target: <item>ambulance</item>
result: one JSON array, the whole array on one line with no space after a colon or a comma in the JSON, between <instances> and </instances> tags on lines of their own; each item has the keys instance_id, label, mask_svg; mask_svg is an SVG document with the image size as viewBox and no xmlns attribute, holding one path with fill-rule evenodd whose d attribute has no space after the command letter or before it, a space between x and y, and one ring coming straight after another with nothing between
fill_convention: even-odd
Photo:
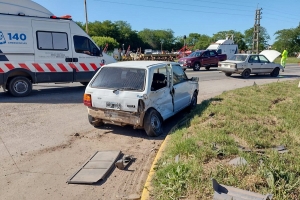
<instances>
[{"instance_id":1,"label":"ambulance","mask_svg":"<svg viewBox=\"0 0 300 200\"><path fill-rule=\"evenodd\" d=\"M239 53L238 49L238 45L234 43L233 36L227 36L225 40L219 40L212 44L206 49L209 50L214 50L219 54L226 54L228 59L229 58L230 58L235 54Z\"/></svg>"},{"instance_id":2,"label":"ambulance","mask_svg":"<svg viewBox=\"0 0 300 200\"><path fill-rule=\"evenodd\" d=\"M30 94L32 90L32 84L45 83L54 83L79 82L85 85L90 81L99 68L105 64L116 62L114 58L104 53L82 29L73 21L69 15L58 17L42 6L30 0L0 0L0 87L7 91L12 95L18 97L26 96Z\"/></svg>"}]
</instances>

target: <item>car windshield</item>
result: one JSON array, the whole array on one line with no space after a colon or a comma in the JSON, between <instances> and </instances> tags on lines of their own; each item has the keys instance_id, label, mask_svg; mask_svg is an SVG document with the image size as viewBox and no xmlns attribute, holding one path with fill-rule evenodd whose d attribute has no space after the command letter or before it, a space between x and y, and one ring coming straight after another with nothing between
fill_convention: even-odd
<instances>
[{"instance_id":1,"label":"car windshield","mask_svg":"<svg viewBox=\"0 0 300 200\"><path fill-rule=\"evenodd\" d=\"M104 88L118 90L130 90L143 91L144 89L145 84L146 70L144 69L129 68L115 67L103 67L94 80L91 85L91 87L96 88Z\"/></svg>"},{"instance_id":2,"label":"car windshield","mask_svg":"<svg viewBox=\"0 0 300 200\"><path fill-rule=\"evenodd\" d=\"M196 52L191 53L189 56L186 57L199 57L202 53L202 51L198 51Z\"/></svg>"},{"instance_id":3,"label":"car windshield","mask_svg":"<svg viewBox=\"0 0 300 200\"><path fill-rule=\"evenodd\" d=\"M233 55L232 57L227 60L241 61L245 61L247 57L247 55Z\"/></svg>"}]
</instances>

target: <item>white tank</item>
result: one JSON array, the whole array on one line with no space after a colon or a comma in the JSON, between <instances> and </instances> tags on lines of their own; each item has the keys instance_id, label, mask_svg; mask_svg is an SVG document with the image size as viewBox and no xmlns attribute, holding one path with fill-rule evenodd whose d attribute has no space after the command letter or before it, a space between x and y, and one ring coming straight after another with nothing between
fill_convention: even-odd
<instances>
[{"instance_id":1,"label":"white tank","mask_svg":"<svg viewBox=\"0 0 300 200\"><path fill-rule=\"evenodd\" d=\"M12 14L16 15L21 14L19 15L33 16L44 17L48 17L53 16L53 13L48 10L42 6L37 3L30 0L0 0L0 13L8 14Z\"/></svg>"}]
</instances>

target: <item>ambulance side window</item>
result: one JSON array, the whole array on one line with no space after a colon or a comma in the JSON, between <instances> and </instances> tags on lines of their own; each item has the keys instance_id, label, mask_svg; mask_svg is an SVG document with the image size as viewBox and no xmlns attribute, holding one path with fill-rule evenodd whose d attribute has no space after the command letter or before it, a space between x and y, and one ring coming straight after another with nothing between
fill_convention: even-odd
<instances>
[{"instance_id":1,"label":"ambulance side window","mask_svg":"<svg viewBox=\"0 0 300 200\"><path fill-rule=\"evenodd\" d=\"M75 51L76 53L80 53L87 54L93 56L99 56L100 52L98 48L96 46L89 38L82 36L75 36L73 37L74 41L74 45Z\"/></svg>"},{"instance_id":2,"label":"ambulance side window","mask_svg":"<svg viewBox=\"0 0 300 200\"><path fill-rule=\"evenodd\" d=\"M68 51L69 49L68 42L68 38L67 33L59 32L50 32L42 31L38 31L36 32L37 38L37 45L39 50L53 50Z\"/></svg>"}]
</instances>

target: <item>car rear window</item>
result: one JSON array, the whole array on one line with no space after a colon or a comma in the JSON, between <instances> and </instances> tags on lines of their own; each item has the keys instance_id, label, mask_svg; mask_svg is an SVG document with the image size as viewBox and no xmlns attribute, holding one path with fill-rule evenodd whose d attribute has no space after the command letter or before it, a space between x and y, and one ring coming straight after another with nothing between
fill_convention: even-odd
<instances>
[{"instance_id":1,"label":"car rear window","mask_svg":"<svg viewBox=\"0 0 300 200\"><path fill-rule=\"evenodd\" d=\"M143 91L145 88L145 84L146 70L144 69L129 68L113 67L103 67L93 81L91 85L92 88L104 88L111 89L128 90L132 90Z\"/></svg>"},{"instance_id":2,"label":"car rear window","mask_svg":"<svg viewBox=\"0 0 300 200\"><path fill-rule=\"evenodd\" d=\"M232 57L227 60L241 61L245 61L247 57L247 55L233 55Z\"/></svg>"}]
</instances>

